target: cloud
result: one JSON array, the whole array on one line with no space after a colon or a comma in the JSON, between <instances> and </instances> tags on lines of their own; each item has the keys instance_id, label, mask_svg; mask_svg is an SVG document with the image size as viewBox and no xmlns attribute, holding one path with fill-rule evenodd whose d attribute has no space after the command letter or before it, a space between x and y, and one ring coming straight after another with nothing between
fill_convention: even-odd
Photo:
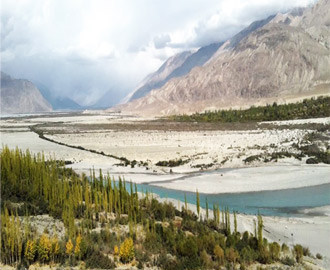
<instances>
[{"instance_id":1,"label":"cloud","mask_svg":"<svg viewBox=\"0 0 330 270\"><path fill-rule=\"evenodd\" d=\"M164 48L171 40L170 35L168 34L162 34L160 35L155 37L153 41L154 43L155 48L158 49Z\"/></svg>"},{"instance_id":2,"label":"cloud","mask_svg":"<svg viewBox=\"0 0 330 270\"><path fill-rule=\"evenodd\" d=\"M147 74L154 71L169 57L183 50L191 50L211 43L225 40L255 20L262 19L274 13L298 6L306 6L316 0L201 0L171 0L165 1L143 0L93 0L25 0L19 1L3 0L1 8L1 66L4 71L17 78L24 78L44 84L56 95L73 97L76 101L86 104L92 103L108 91L112 92L113 99L117 102L136 86Z\"/></svg>"}]
</instances>

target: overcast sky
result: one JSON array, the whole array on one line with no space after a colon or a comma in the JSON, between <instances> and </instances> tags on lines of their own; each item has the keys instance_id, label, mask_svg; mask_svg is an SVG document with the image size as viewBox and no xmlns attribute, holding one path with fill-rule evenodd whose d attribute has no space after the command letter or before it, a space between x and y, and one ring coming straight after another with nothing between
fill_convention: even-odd
<instances>
[{"instance_id":1,"label":"overcast sky","mask_svg":"<svg viewBox=\"0 0 330 270\"><path fill-rule=\"evenodd\" d=\"M169 57L180 51L194 49L204 45L225 40L255 20L263 19L278 12L283 12L293 7L310 5L314 0L165 0L48 0L1 0L1 69L16 78L25 78L48 87L56 95L68 96L82 104L91 104L109 90L113 92L113 100L118 101L135 88L138 83L148 74L154 71Z\"/></svg>"}]
</instances>

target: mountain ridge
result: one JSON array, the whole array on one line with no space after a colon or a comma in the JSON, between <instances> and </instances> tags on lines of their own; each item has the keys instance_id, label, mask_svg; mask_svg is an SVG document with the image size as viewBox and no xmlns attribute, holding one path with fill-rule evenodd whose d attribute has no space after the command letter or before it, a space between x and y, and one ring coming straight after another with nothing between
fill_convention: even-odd
<instances>
[{"instance_id":1,"label":"mountain ridge","mask_svg":"<svg viewBox=\"0 0 330 270\"><path fill-rule=\"evenodd\" d=\"M293 12L269 17L260 23L261 27L252 28L251 32L244 30L248 33L235 43L235 37L225 42L209 60L204 66L193 68L187 75L170 80L161 88L156 91L154 90L144 97L121 106L122 111L142 114L155 115L164 115L176 113L191 113L211 108L221 108L235 106L240 106L281 99L288 97L294 97L309 95L317 90L326 94L330 92L330 64L329 33L330 25L329 13L325 12L330 9L330 0L321 0L312 7L302 10L297 9Z\"/></svg>"}]
</instances>

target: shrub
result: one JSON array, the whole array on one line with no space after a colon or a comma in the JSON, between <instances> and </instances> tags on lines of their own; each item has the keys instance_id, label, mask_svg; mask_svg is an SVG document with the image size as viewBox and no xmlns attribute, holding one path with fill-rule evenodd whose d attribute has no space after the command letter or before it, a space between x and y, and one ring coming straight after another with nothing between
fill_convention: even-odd
<instances>
[{"instance_id":1,"label":"shrub","mask_svg":"<svg viewBox=\"0 0 330 270\"><path fill-rule=\"evenodd\" d=\"M274 260L278 260L280 255L280 249L281 249L279 244L276 242L274 242L269 245L270 253L270 255L273 261Z\"/></svg>"},{"instance_id":2,"label":"shrub","mask_svg":"<svg viewBox=\"0 0 330 270\"><path fill-rule=\"evenodd\" d=\"M316 256L316 258L322 260L323 258L323 256L321 254L317 253Z\"/></svg>"},{"instance_id":3,"label":"shrub","mask_svg":"<svg viewBox=\"0 0 330 270\"><path fill-rule=\"evenodd\" d=\"M102 252L96 251L98 252L94 252L91 256L87 258L86 263L86 267L88 268L95 269L93 268L102 269L112 269L116 267L116 266L112 260L106 256L101 253Z\"/></svg>"},{"instance_id":4,"label":"shrub","mask_svg":"<svg viewBox=\"0 0 330 270\"><path fill-rule=\"evenodd\" d=\"M294 246L294 251L296 260L299 264L302 260L303 256L303 247L300 245L298 244Z\"/></svg>"},{"instance_id":5,"label":"shrub","mask_svg":"<svg viewBox=\"0 0 330 270\"><path fill-rule=\"evenodd\" d=\"M284 243L283 243L281 248L282 252L286 253L287 252L289 251L289 247Z\"/></svg>"},{"instance_id":6,"label":"shrub","mask_svg":"<svg viewBox=\"0 0 330 270\"><path fill-rule=\"evenodd\" d=\"M295 264L295 260L292 258L288 256L287 256L285 257L280 261L285 265L292 266L296 265Z\"/></svg>"},{"instance_id":7,"label":"shrub","mask_svg":"<svg viewBox=\"0 0 330 270\"><path fill-rule=\"evenodd\" d=\"M311 255L310 251L308 247L303 247L303 255L306 256L311 256Z\"/></svg>"}]
</instances>

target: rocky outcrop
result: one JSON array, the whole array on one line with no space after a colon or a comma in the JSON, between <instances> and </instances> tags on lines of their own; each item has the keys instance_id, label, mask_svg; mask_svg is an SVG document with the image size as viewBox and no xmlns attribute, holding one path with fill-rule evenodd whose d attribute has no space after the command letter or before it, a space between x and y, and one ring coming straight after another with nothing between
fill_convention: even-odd
<instances>
[{"instance_id":1,"label":"rocky outcrop","mask_svg":"<svg viewBox=\"0 0 330 270\"><path fill-rule=\"evenodd\" d=\"M24 113L43 112L47 112L52 111L52 106L44 98L34 84L27 80L18 79L14 79L5 73L1 72L1 113Z\"/></svg>"},{"instance_id":2,"label":"rocky outcrop","mask_svg":"<svg viewBox=\"0 0 330 270\"><path fill-rule=\"evenodd\" d=\"M329 33L330 25L329 21L330 0L321 0L314 6L304 10L298 9L287 14L279 14L264 21L257 27L250 26L250 31L242 31L244 35L237 36L225 42L205 65L193 69L185 76L169 80L162 88L152 91L143 98L134 101L121 107L123 111L145 114L155 114L190 113L203 110L247 105L265 101L269 102L288 97L301 97L321 92L325 94L330 94L330 64Z\"/></svg>"}]
</instances>

